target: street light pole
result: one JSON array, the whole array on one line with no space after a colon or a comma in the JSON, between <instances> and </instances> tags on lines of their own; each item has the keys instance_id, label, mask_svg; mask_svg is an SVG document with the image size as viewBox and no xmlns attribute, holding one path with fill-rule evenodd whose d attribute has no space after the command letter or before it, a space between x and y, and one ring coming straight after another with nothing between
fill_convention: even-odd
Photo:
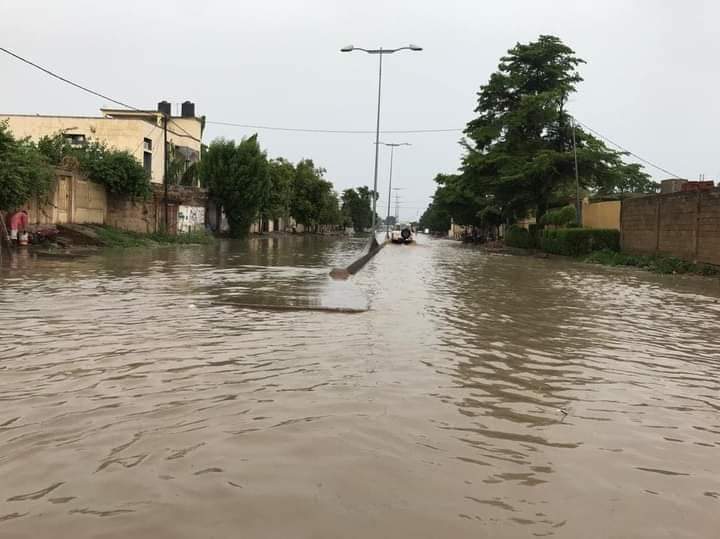
<instances>
[{"instance_id":1,"label":"street light pole","mask_svg":"<svg viewBox=\"0 0 720 539\"><path fill-rule=\"evenodd\" d=\"M578 162L576 142L575 127L575 120L576 119L572 118L572 138L574 158L575 175L576 185L576 221L578 225L582 225L582 210L580 198L580 186L579 177Z\"/></svg>"},{"instance_id":2,"label":"street light pole","mask_svg":"<svg viewBox=\"0 0 720 539\"><path fill-rule=\"evenodd\" d=\"M377 189L379 158L379 147L380 143L379 139L380 125L381 97L382 69L383 51L382 47L379 50L379 65L378 88L377 110L376 133L375 150L374 173L374 178L372 200L372 216L371 220L372 240L376 241L376 204L378 196Z\"/></svg>"},{"instance_id":3,"label":"street light pole","mask_svg":"<svg viewBox=\"0 0 720 539\"><path fill-rule=\"evenodd\" d=\"M392 186L392 178L393 166L394 150L397 145L390 144L391 152L390 167L389 178L388 203L386 221L386 239L390 238L389 229L389 221L391 200Z\"/></svg>"},{"instance_id":4,"label":"street light pole","mask_svg":"<svg viewBox=\"0 0 720 539\"><path fill-rule=\"evenodd\" d=\"M372 234L371 243L377 243L375 236L376 218L377 184L378 176L379 147L380 143L379 139L380 127L381 94L382 82L382 59L384 54L392 54L396 52L404 50L416 51L423 51L422 47L411 44L410 45L393 49L385 49L381 47L377 49L367 49L350 45L342 48L340 52L351 52L357 50L371 54L375 54L379 55L378 95L377 106L376 139L374 170L373 195L372 204Z\"/></svg>"},{"instance_id":5,"label":"street light pole","mask_svg":"<svg viewBox=\"0 0 720 539\"><path fill-rule=\"evenodd\" d=\"M410 146L410 143L387 143L381 142L382 145L390 147L391 149L390 169L389 176L388 203L387 209L386 224L386 239L389 238L389 220L391 204L392 186L393 161L394 155L394 148L401 146Z\"/></svg>"}]
</instances>

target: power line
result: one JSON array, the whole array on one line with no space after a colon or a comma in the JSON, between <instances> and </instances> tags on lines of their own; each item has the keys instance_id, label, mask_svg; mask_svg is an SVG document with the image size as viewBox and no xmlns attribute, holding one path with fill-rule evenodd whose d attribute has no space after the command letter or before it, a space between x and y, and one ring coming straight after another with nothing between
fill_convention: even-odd
<instances>
[{"instance_id":1,"label":"power line","mask_svg":"<svg viewBox=\"0 0 720 539\"><path fill-rule=\"evenodd\" d=\"M149 138L152 133L158 128L157 124L155 124L145 136L142 141L138 144L131 154L134 155L140 148L144 143L145 139ZM156 148L157 147L153 147L153 153Z\"/></svg>"},{"instance_id":2,"label":"power line","mask_svg":"<svg viewBox=\"0 0 720 539\"><path fill-rule=\"evenodd\" d=\"M1 46L1 51L63 82L90 94L135 111L143 111L140 109L74 82L17 54ZM342 134L373 134L375 131L365 130L342 130L297 128L244 124L218 121L206 121L207 124L221 125L225 126L276 131L311 133ZM673 177L680 177L680 176L642 157L610 139L582 122L576 119L577 123L589 131L642 162ZM427 133L460 132L465 130L461 128L442 128L440 129L391 130L381 131L386 134L416 134ZM194 137L176 122L170 119L186 136L197 142L202 142L199 138ZM178 136L183 136L178 133L172 132Z\"/></svg>"},{"instance_id":3,"label":"power line","mask_svg":"<svg viewBox=\"0 0 720 539\"><path fill-rule=\"evenodd\" d=\"M576 123L580 125L597 136L603 139L628 154L648 165L659 170L660 170L669 175L676 178L680 178L680 176L648 160L643 158L640 156L617 143L580 121L575 118Z\"/></svg>"},{"instance_id":4,"label":"power line","mask_svg":"<svg viewBox=\"0 0 720 539\"><path fill-rule=\"evenodd\" d=\"M4 52L9 55L59 80L90 94L101 98L128 109L139 112L144 112L143 110L118 100L74 82L15 53L1 46L0 51ZM176 125L184 134L178 133L174 131L168 130L171 133L179 137L187 137L197 142L202 142L199 138L195 137L186 130L171 118L170 121Z\"/></svg>"},{"instance_id":5,"label":"power line","mask_svg":"<svg viewBox=\"0 0 720 539\"><path fill-rule=\"evenodd\" d=\"M22 57L7 49L0 46L0 51L5 53L29 65L38 69L55 78L73 86L81 90L126 108L138 111L141 110L132 106L81 85L57 74L27 59Z\"/></svg>"},{"instance_id":6,"label":"power line","mask_svg":"<svg viewBox=\"0 0 720 539\"><path fill-rule=\"evenodd\" d=\"M202 140L196 137L191 134L179 124L171 117L170 116L169 121L178 127L186 135L182 135L175 132L169 130L169 132L181 137L186 136L194 141L199 143L202 144Z\"/></svg>"},{"instance_id":7,"label":"power line","mask_svg":"<svg viewBox=\"0 0 720 539\"><path fill-rule=\"evenodd\" d=\"M374 134L374 131L368 130L350 130L328 129L299 128L246 124L218 121L208 121L205 123L210 124L251 129L291 132L329 134ZM644 158L622 146L576 119L577 123L601 138L644 163L654 168L674 177L680 177L680 176ZM417 134L428 133L461 132L465 130L462 128L442 128L438 129L396 130L382 130L381 133L390 134Z\"/></svg>"},{"instance_id":8,"label":"power line","mask_svg":"<svg viewBox=\"0 0 720 539\"><path fill-rule=\"evenodd\" d=\"M208 124L254 129L274 131L296 132L307 133L338 134L375 134L375 130L350 130L328 129L298 128L261 125L244 124L220 121L207 121ZM464 129L448 128L446 129L426 129L404 130L381 130L381 133L392 134L411 134L428 133L451 132L460 132Z\"/></svg>"}]
</instances>

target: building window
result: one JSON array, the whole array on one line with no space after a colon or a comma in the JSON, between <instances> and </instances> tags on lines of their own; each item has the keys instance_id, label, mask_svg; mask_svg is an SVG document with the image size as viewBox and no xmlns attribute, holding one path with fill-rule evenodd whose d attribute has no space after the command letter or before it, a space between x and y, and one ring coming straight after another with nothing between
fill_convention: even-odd
<instances>
[{"instance_id":1,"label":"building window","mask_svg":"<svg viewBox=\"0 0 720 539\"><path fill-rule=\"evenodd\" d=\"M84 146L86 142L86 138L84 134L71 134L65 133L63 135L64 139L68 142L73 146Z\"/></svg>"},{"instance_id":2,"label":"building window","mask_svg":"<svg viewBox=\"0 0 720 539\"><path fill-rule=\"evenodd\" d=\"M152 152L146 151L145 150L143 157L143 166L146 173L150 176L152 173Z\"/></svg>"},{"instance_id":3,"label":"building window","mask_svg":"<svg viewBox=\"0 0 720 539\"><path fill-rule=\"evenodd\" d=\"M144 138L144 150L147 151L152 151L152 140L148 138Z\"/></svg>"}]
</instances>

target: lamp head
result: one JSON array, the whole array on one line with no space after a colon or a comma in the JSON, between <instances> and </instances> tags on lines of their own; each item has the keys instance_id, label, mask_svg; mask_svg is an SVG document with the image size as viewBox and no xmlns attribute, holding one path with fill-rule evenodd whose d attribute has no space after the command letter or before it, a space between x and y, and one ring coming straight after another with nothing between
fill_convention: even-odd
<instances>
[{"instance_id":1,"label":"lamp head","mask_svg":"<svg viewBox=\"0 0 720 539\"><path fill-rule=\"evenodd\" d=\"M350 52L354 50L354 46L351 44L350 44L340 49L341 52Z\"/></svg>"},{"instance_id":2,"label":"lamp head","mask_svg":"<svg viewBox=\"0 0 720 539\"><path fill-rule=\"evenodd\" d=\"M422 51L423 49L423 48L415 44L409 44L408 47L410 50L415 51Z\"/></svg>"}]
</instances>

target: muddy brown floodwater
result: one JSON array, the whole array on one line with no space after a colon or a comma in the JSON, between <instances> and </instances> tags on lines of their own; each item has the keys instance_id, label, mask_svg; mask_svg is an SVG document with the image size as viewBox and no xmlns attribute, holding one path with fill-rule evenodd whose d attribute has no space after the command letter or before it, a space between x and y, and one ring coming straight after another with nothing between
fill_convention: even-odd
<instances>
[{"instance_id":1,"label":"muddy brown floodwater","mask_svg":"<svg viewBox=\"0 0 720 539\"><path fill-rule=\"evenodd\" d=\"M360 273L346 282L329 279L328 269L347 264L361 249L362 241L288 237L208 246L117 251L84 259L59 262L18 256L0 269L0 538L141 538L502 538L529 537L706 538L720 537L720 283L713 279L670 277L549 260L486 254L453 242L423 238L416 246L388 246ZM357 313L242 308L241 303L346 308Z\"/></svg>"}]
</instances>

